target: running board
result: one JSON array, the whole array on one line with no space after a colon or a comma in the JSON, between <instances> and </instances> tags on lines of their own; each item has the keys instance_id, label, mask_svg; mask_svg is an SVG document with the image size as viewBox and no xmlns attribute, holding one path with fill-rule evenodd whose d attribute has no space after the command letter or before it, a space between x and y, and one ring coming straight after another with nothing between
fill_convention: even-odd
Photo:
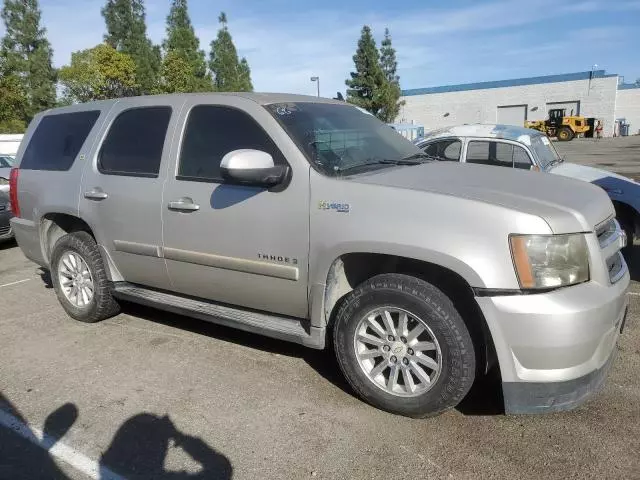
<instances>
[{"instance_id":1,"label":"running board","mask_svg":"<svg viewBox=\"0 0 640 480\"><path fill-rule=\"evenodd\" d=\"M113 287L114 296L121 299L175 313L274 338L300 344L317 349L323 349L325 345L325 328L311 327L308 320L303 320L291 317L281 316L223 305L208 301L195 299L150 289L125 282L114 282Z\"/></svg>"}]
</instances>

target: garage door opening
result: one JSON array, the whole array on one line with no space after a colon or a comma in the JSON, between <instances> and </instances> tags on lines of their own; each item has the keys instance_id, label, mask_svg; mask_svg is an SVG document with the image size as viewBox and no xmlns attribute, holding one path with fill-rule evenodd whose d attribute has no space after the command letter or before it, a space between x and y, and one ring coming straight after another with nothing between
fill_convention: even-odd
<instances>
[{"instance_id":1,"label":"garage door opening","mask_svg":"<svg viewBox=\"0 0 640 480\"><path fill-rule=\"evenodd\" d=\"M496 123L500 124L517 126L522 127L524 126L526 120L527 110L527 105L514 105L510 106L497 106L497 121Z\"/></svg>"}]
</instances>

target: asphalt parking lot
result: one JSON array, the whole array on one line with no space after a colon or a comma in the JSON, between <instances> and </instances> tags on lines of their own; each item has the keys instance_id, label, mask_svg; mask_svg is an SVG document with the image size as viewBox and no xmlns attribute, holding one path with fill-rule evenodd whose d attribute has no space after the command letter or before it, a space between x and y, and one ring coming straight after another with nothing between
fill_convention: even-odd
<instances>
[{"instance_id":1,"label":"asphalt parking lot","mask_svg":"<svg viewBox=\"0 0 640 480\"><path fill-rule=\"evenodd\" d=\"M397 477L414 478L640 478L640 243L633 254L630 316L619 344L619 355L602 393L576 411L540 416L504 416L490 382L479 386L459 408L433 419L415 420L380 412L357 399L342 379L330 352L319 352L139 306L126 305L122 314L99 324L87 325L69 320L58 303L47 273L25 259L14 242L0 246L0 478L111 478L364 479ZM640 177L640 137L594 141L575 141L558 147L569 159Z\"/></svg>"}]
</instances>

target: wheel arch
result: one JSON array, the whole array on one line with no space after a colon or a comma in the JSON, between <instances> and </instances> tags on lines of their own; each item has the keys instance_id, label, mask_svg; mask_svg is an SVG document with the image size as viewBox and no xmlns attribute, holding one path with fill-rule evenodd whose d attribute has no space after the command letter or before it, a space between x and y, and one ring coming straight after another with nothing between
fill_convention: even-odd
<instances>
[{"instance_id":1,"label":"wheel arch","mask_svg":"<svg viewBox=\"0 0 640 480\"><path fill-rule=\"evenodd\" d=\"M84 231L92 236L98 245L109 279L114 281L121 278L119 271L104 248L98 242L95 236L93 229L88 222L74 214L61 212L48 212L40 217L40 240L43 257L47 265L50 265L51 253L56 242L63 236L70 233L80 231Z\"/></svg>"},{"instance_id":2,"label":"wheel arch","mask_svg":"<svg viewBox=\"0 0 640 480\"><path fill-rule=\"evenodd\" d=\"M315 312L322 315L322 324L331 329L338 309L345 297L361 283L377 275L387 273L401 273L419 278L437 287L447 295L461 315L477 348L477 364L484 374L498 361L489 328L482 312L475 299L471 285L483 285L480 277L467 266L462 273L446 265L409 256L367 252L348 252L340 255L332 261L327 271L322 294L322 312Z\"/></svg>"}]
</instances>

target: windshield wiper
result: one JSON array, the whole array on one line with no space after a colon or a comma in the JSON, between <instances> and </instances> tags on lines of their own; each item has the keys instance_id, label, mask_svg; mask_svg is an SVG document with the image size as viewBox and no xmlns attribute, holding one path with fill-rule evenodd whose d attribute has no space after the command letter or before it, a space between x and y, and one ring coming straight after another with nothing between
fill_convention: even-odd
<instances>
[{"instance_id":1,"label":"windshield wiper","mask_svg":"<svg viewBox=\"0 0 640 480\"><path fill-rule=\"evenodd\" d=\"M419 152L407 156L402 158L402 160L409 160L423 158L421 159L433 160L435 161L440 160L439 158L428 154L424 152Z\"/></svg>"},{"instance_id":2,"label":"windshield wiper","mask_svg":"<svg viewBox=\"0 0 640 480\"><path fill-rule=\"evenodd\" d=\"M424 163L416 160L404 159L376 159L376 160L349 166L341 168L335 168L336 173L342 174L348 171L363 169L365 169L368 167L373 167L381 165L391 165L414 166Z\"/></svg>"}]
</instances>

